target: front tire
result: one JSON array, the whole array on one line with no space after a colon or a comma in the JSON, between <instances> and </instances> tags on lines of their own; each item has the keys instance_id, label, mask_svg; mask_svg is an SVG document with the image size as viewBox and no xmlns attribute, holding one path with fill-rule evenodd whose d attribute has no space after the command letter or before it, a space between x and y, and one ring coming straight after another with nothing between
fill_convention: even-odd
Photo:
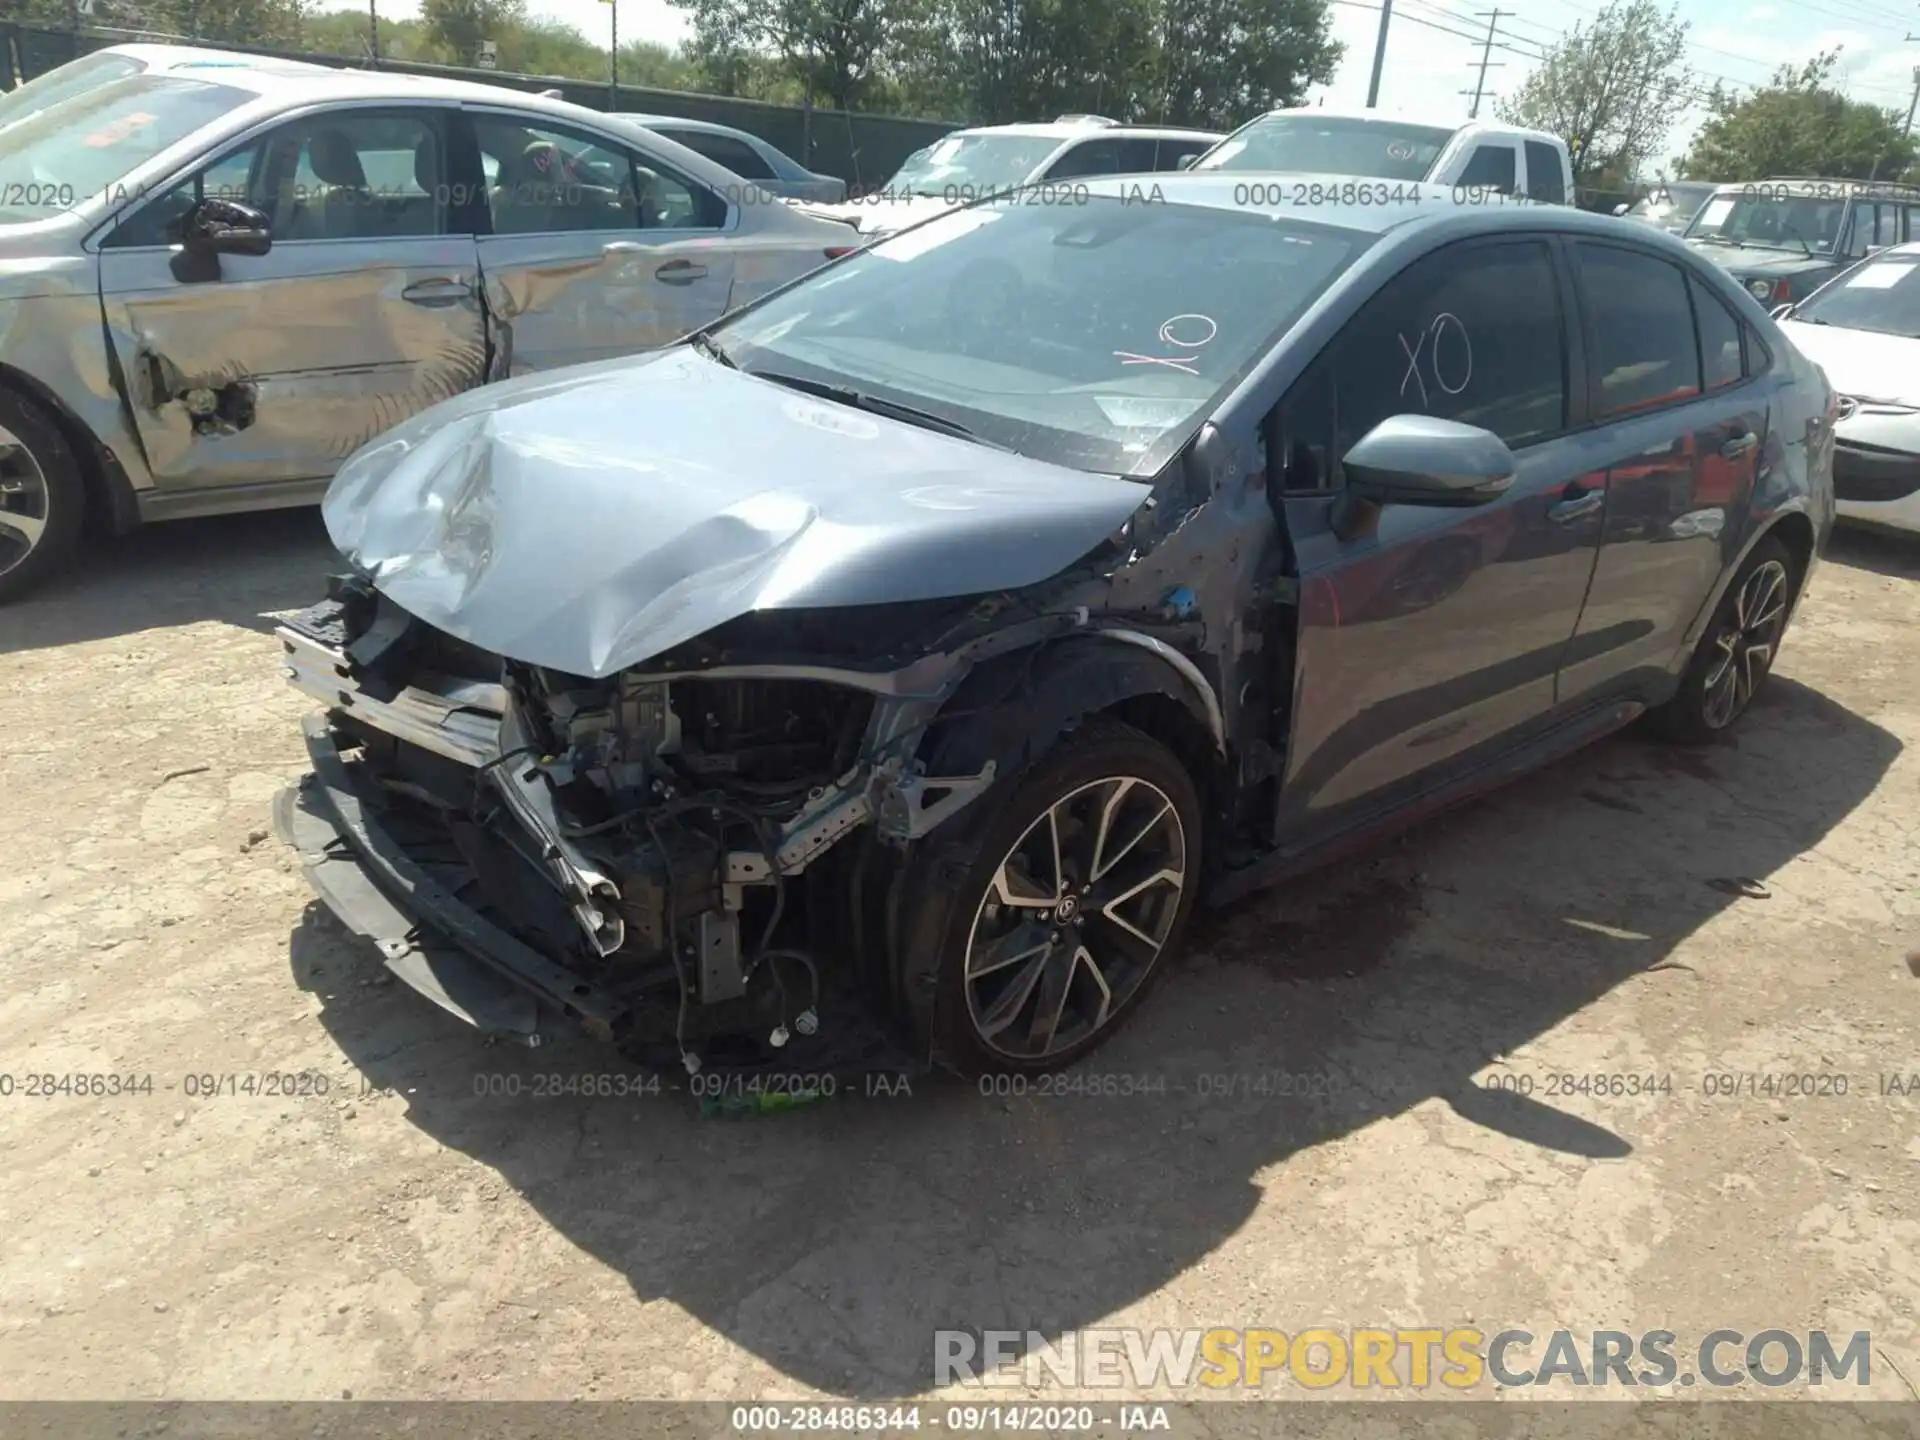
<instances>
[{"instance_id":1,"label":"front tire","mask_svg":"<svg viewBox=\"0 0 1920 1440\"><path fill-rule=\"evenodd\" d=\"M921 875L959 872L961 879L944 892L917 884L921 923L910 927L912 943L932 945L937 951L931 1042L935 1062L967 1078L992 1073L1041 1074L1070 1065L1105 1042L1141 1000L1183 934L1199 882L1203 817L1193 780L1172 752L1145 734L1112 720L1097 719L1078 728L1005 789L984 797L972 824Z\"/></svg>"},{"instance_id":2,"label":"front tire","mask_svg":"<svg viewBox=\"0 0 1920 1440\"><path fill-rule=\"evenodd\" d=\"M0 604L22 594L42 582L69 559L81 535L85 494L77 462L58 428L37 405L0 388Z\"/></svg>"},{"instance_id":3,"label":"front tire","mask_svg":"<svg viewBox=\"0 0 1920 1440\"><path fill-rule=\"evenodd\" d=\"M1725 737L1744 714L1771 670L1799 581L1798 566L1784 544L1770 535L1755 546L1724 596L1698 646L1674 698L1648 715L1650 725L1662 738L1688 745L1711 744Z\"/></svg>"}]
</instances>

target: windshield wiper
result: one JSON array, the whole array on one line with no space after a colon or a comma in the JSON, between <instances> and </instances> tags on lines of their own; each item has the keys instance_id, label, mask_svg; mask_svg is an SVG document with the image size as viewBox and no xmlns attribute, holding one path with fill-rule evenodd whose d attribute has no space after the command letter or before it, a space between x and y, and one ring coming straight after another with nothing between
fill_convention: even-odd
<instances>
[{"instance_id":1,"label":"windshield wiper","mask_svg":"<svg viewBox=\"0 0 1920 1440\"><path fill-rule=\"evenodd\" d=\"M696 350L728 368L738 369L738 365L724 347L707 331L699 331L690 337L688 343Z\"/></svg>"},{"instance_id":2,"label":"windshield wiper","mask_svg":"<svg viewBox=\"0 0 1920 1440\"><path fill-rule=\"evenodd\" d=\"M960 423L934 413L867 394L853 389L772 371L754 370L747 373L764 380L854 408L861 409L1012 454L1009 447L985 440Z\"/></svg>"}]
</instances>

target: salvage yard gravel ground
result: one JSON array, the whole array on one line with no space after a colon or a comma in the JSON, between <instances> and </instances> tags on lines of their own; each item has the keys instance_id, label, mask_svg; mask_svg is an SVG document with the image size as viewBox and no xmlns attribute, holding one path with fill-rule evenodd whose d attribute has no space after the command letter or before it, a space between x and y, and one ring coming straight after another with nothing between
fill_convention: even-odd
<instances>
[{"instance_id":1,"label":"salvage yard gravel ground","mask_svg":"<svg viewBox=\"0 0 1920 1440\"><path fill-rule=\"evenodd\" d=\"M932 1394L935 1330L1355 1326L1872 1332L1872 1383L1844 1398L1920 1399L1920 1096L1920 859L1920 546L1841 533L1738 744L1678 754L1624 734L1329 871L1213 915L1126 1033L1082 1067L1091 1084L1003 1094L936 1078L737 1124L704 1117L685 1092L637 1084L610 1051L568 1036L535 1050L493 1045L386 980L378 957L329 923L269 827L270 797L307 766L297 723L308 706L281 678L271 618L315 600L331 562L317 515L301 512L159 527L0 616L0 1152L0 1398L755 1398Z\"/></svg>"}]
</instances>

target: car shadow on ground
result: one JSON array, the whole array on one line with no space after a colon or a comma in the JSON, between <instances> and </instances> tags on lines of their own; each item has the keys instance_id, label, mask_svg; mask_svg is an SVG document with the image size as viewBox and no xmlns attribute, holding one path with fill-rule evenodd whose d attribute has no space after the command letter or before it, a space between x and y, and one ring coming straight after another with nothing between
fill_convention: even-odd
<instances>
[{"instance_id":1,"label":"car shadow on ground","mask_svg":"<svg viewBox=\"0 0 1920 1440\"><path fill-rule=\"evenodd\" d=\"M1830 562L1875 573L1890 578L1920 579L1920 534L1870 527L1843 521L1832 531L1825 557Z\"/></svg>"},{"instance_id":2,"label":"car shadow on ground","mask_svg":"<svg viewBox=\"0 0 1920 1440\"><path fill-rule=\"evenodd\" d=\"M144 527L116 540L89 544L65 572L20 599L0 606L0 654L64 646L207 620L270 632L273 612L301 608L323 598L325 577L342 563L330 544L318 508L303 507L244 515L176 521Z\"/></svg>"},{"instance_id":3,"label":"car shadow on ground","mask_svg":"<svg viewBox=\"0 0 1920 1440\"><path fill-rule=\"evenodd\" d=\"M1277 1163L1434 1099L1487 1129L1593 1163L1643 1163L1633 1132L1647 1112L1609 1106L1609 1130L1539 1099L1487 1090L1477 1074L1626 982L1682 988L1706 983L1673 950L1729 906L1767 903L1736 892L1809 851L1874 790L1901 747L1893 735L1814 692L1777 676L1734 743L1705 752L1670 752L1629 732L1349 862L1209 917L1126 1029L1076 1073L1115 1080L1057 1094L998 1095L951 1079L914 1081L911 1095L858 1095L775 1116L735 1121L701 1117L684 1093L629 1099L533 1098L536 1074L621 1072L612 1052L568 1038L535 1050L489 1045L401 987L373 985L379 962L312 909L290 940L294 979L323 998L322 1022L367 1081L394 1089L413 1125L501 1175L567 1240L625 1275L637 1302L666 1298L788 1376L836 1395L915 1395L933 1387L935 1328L1061 1332L1102 1322L1206 1259L1250 1218ZM590 1323L619 1328L622 1315L599 1310Z\"/></svg>"}]
</instances>

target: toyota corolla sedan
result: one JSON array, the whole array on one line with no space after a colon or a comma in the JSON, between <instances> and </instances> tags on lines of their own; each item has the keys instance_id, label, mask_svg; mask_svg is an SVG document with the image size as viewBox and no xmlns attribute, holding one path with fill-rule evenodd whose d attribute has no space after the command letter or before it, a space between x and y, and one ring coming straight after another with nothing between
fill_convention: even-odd
<instances>
[{"instance_id":1,"label":"toyota corolla sedan","mask_svg":"<svg viewBox=\"0 0 1920 1440\"><path fill-rule=\"evenodd\" d=\"M652 1068L762 1075L791 1090L852 1067L935 1062L966 1074L1041 1071L1084 1057L1141 1005L1199 903L1227 900L1644 718L1677 741L1712 742L1737 724L1766 678L1832 524L1833 396L1819 373L1735 281L1668 235L1562 207L1455 206L1448 191L1383 199L1355 179L1352 205L1294 206L1249 207L1233 175L1164 176L1165 203L1134 204L1130 180L1093 182L1086 205L975 204L863 249L660 353L511 381L440 404L357 452L331 486L323 515L347 565L328 598L279 631L291 682L322 704L306 726L312 771L275 812L320 896L415 988L486 1031L527 1038L567 1016Z\"/></svg>"},{"instance_id":2,"label":"toyota corolla sedan","mask_svg":"<svg viewBox=\"0 0 1920 1440\"><path fill-rule=\"evenodd\" d=\"M445 397L503 377L664 346L854 244L851 228L753 198L724 167L632 124L564 103L477 84L345 70L184 47L127 45L89 54L0 98L0 600L27 589L61 562L89 522L110 531L146 521L316 502L344 457L374 435Z\"/></svg>"}]
</instances>

